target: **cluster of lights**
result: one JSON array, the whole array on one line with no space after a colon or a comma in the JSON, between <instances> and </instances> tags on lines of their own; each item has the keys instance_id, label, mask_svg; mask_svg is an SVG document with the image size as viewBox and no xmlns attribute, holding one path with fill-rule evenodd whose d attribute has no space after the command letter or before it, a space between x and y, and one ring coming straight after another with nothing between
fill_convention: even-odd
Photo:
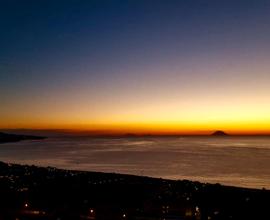
<instances>
[{"instance_id":1,"label":"cluster of lights","mask_svg":"<svg viewBox=\"0 0 270 220\"><path fill-rule=\"evenodd\" d=\"M166 206L162 206L163 212L162 210L163 214L168 213L170 207L167 204ZM93 217L94 217L95 214L95 210L92 208L90 208L89 211L89 215ZM199 215L200 213L200 209L197 205L195 208L195 216ZM45 214L45 212L35 211L33 211L32 214ZM186 216L192 216L192 214L191 210L189 210L186 212ZM23 206L25 207L23 208L29 208L29 203L25 202ZM126 219L127 218L127 214L125 213L123 213L122 216L123 219ZM217 211L213 213L216 215L219 213ZM208 220L212 219L210 218L212 217L208 216ZM189 200L189 197L186 198Z\"/></svg>"}]
</instances>

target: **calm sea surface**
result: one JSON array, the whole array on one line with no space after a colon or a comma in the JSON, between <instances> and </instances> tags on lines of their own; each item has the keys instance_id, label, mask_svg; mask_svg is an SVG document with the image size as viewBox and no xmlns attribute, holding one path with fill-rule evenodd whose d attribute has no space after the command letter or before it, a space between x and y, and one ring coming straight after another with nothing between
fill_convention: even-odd
<instances>
[{"instance_id":1,"label":"calm sea surface","mask_svg":"<svg viewBox=\"0 0 270 220\"><path fill-rule=\"evenodd\" d=\"M213 137L170 137L114 138L64 137L50 138L40 141L26 141L15 143L0 144L0 161L24 164L31 164L43 166L54 166L60 168L123 173L175 179L182 179L197 180L202 182L219 183L228 185L241 186L256 188L260 188L264 187L270 189L270 137L227 137L223 138Z\"/></svg>"}]
</instances>

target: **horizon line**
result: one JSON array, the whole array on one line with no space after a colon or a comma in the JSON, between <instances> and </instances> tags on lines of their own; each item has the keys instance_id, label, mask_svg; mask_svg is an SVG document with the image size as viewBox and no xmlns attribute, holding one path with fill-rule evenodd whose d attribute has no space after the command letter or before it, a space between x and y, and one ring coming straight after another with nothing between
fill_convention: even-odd
<instances>
[{"instance_id":1,"label":"horizon line","mask_svg":"<svg viewBox=\"0 0 270 220\"><path fill-rule=\"evenodd\" d=\"M58 133L74 135L93 136L131 136L129 137L136 136L216 136L212 135L217 131L221 131L225 133L224 137L229 136L270 136L270 131L259 132L251 131L229 131L221 129L211 130L199 130L201 131L196 130L192 131L193 130L185 131L165 131L167 130L159 131L153 131L149 132L145 131L126 131L123 129L122 131L116 130L118 131L107 129L81 129L59 128L0 128L0 132L6 132L10 131L17 132L15 131L21 132L19 131L32 132L45 132Z\"/></svg>"}]
</instances>

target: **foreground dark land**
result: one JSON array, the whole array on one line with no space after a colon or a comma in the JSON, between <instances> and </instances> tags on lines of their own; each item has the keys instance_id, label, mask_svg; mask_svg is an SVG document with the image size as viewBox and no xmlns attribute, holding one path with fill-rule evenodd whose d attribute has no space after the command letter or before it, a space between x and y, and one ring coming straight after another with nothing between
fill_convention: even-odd
<instances>
[{"instance_id":1,"label":"foreground dark land","mask_svg":"<svg viewBox=\"0 0 270 220\"><path fill-rule=\"evenodd\" d=\"M184 181L175 181L160 179L127 175L62 170L53 168L43 168L32 166L26 166L2 163L0 161L0 219L10 220L11 219L59 219L106 219L110 220L119 219L225 219L270 219L270 191L239 188L222 186L218 184L203 184L198 182Z\"/></svg>"}]
</instances>

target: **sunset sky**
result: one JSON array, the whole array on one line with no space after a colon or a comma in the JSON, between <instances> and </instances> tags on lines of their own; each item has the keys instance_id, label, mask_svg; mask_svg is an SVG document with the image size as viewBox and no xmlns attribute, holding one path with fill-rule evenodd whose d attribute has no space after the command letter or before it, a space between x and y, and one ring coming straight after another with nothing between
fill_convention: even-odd
<instances>
[{"instance_id":1,"label":"sunset sky","mask_svg":"<svg viewBox=\"0 0 270 220\"><path fill-rule=\"evenodd\" d=\"M59 129L72 129L116 132L155 133L205 133L218 129L233 133L270 133L270 1L254 0L199 1L195 0L145 0L123 1L81 0L52 1L4 0L0 4L0 128Z\"/></svg>"}]
</instances>

